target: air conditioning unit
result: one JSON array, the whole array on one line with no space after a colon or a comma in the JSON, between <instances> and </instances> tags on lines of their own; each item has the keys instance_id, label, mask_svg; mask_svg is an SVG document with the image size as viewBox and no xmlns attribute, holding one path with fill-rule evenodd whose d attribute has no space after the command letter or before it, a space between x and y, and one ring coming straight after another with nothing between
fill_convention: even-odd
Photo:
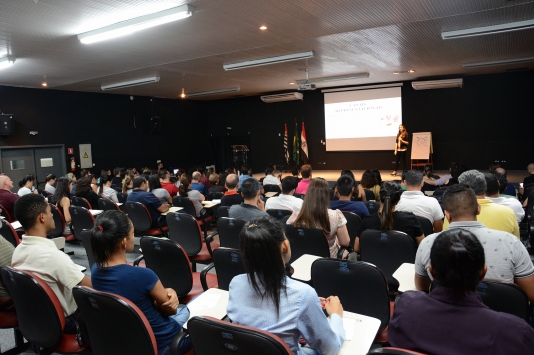
<instances>
[{"instance_id":1,"label":"air conditioning unit","mask_svg":"<svg viewBox=\"0 0 534 355\"><path fill-rule=\"evenodd\" d=\"M463 79L461 78L459 79L448 79L444 80L424 81L420 81L412 82L413 89L418 90L436 89L447 88L462 88L463 84Z\"/></svg>"},{"instance_id":2,"label":"air conditioning unit","mask_svg":"<svg viewBox=\"0 0 534 355\"><path fill-rule=\"evenodd\" d=\"M267 103L279 102L283 101L302 100L303 100L303 94L298 92L293 92L291 93L277 94L273 95L269 95L261 96L261 100Z\"/></svg>"}]
</instances>

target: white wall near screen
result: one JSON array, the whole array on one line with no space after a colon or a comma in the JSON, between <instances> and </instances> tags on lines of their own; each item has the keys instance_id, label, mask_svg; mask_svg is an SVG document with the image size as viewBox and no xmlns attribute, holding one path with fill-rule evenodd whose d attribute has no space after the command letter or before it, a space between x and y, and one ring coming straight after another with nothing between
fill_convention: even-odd
<instances>
[{"instance_id":1,"label":"white wall near screen","mask_svg":"<svg viewBox=\"0 0 534 355\"><path fill-rule=\"evenodd\" d=\"M398 126L402 123L402 112L401 91L400 87L350 91L330 93L325 93L325 117L326 151L385 150L394 150L395 140L398 130Z\"/></svg>"}]
</instances>

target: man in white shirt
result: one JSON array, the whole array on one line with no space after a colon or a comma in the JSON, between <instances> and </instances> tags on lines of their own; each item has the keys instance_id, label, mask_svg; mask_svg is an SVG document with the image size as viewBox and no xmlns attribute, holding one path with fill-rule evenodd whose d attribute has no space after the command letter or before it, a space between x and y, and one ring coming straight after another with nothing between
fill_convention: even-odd
<instances>
[{"instance_id":1,"label":"man in white shirt","mask_svg":"<svg viewBox=\"0 0 534 355\"><path fill-rule=\"evenodd\" d=\"M296 178L292 176L286 176L282 181L282 194L278 196L267 199L265 206L265 210L272 209L276 209L289 210L299 212L302 206L303 200L299 198L293 196L297 187L298 183Z\"/></svg>"},{"instance_id":2,"label":"man in white shirt","mask_svg":"<svg viewBox=\"0 0 534 355\"><path fill-rule=\"evenodd\" d=\"M274 169L273 165L268 165L265 171L266 175L263 180L263 186L268 185L277 185L281 190L282 188L281 182L278 177L274 176Z\"/></svg>"},{"instance_id":3,"label":"man in white shirt","mask_svg":"<svg viewBox=\"0 0 534 355\"><path fill-rule=\"evenodd\" d=\"M517 199L511 198L505 198L500 196L500 183L495 175L490 173L486 173L484 174L487 186L485 195L485 199L489 199L494 203L510 207L513 211L516 217L517 223L521 222L525 214L525 210L523 208L521 204Z\"/></svg>"},{"instance_id":4,"label":"man in white shirt","mask_svg":"<svg viewBox=\"0 0 534 355\"><path fill-rule=\"evenodd\" d=\"M406 186L406 191L403 192L399 201L395 208L396 211L411 212L418 216L426 218L432 223L434 232L440 232L443 228L443 220L444 214L437 200L431 197L427 197L421 190L424 183L423 180L423 173L417 170L410 170L405 173L405 178L404 182Z\"/></svg>"},{"instance_id":5,"label":"man in white shirt","mask_svg":"<svg viewBox=\"0 0 534 355\"><path fill-rule=\"evenodd\" d=\"M77 285L91 287L91 280L81 272L68 255L57 249L55 243L47 238L47 233L55 228L53 216L49 205L42 195L28 194L19 198L15 204L15 212L26 233L22 237L21 243L16 247L12 257L12 267L33 273L47 283L57 296L62 307L66 318L65 333L76 333L77 306L72 294L73 287Z\"/></svg>"}]
</instances>

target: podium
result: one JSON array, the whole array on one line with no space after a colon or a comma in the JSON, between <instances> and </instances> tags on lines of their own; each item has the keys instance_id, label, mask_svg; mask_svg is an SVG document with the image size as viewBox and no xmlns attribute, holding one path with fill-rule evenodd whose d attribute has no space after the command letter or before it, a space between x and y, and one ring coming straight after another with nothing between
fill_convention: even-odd
<instances>
[{"instance_id":1,"label":"podium","mask_svg":"<svg viewBox=\"0 0 534 355\"><path fill-rule=\"evenodd\" d=\"M240 171L242 165L244 164L248 164L248 154L249 150L247 146L245 145L232 145L233 157L233 161L235 165L236 171Z\"/></svg>"}]
</instances>

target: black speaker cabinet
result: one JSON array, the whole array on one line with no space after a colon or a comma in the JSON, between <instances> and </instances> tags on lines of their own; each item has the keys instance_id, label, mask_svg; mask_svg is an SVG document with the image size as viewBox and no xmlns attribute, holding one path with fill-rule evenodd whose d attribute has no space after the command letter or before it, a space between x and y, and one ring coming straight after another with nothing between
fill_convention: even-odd
<instances>
[{"instance_id":1,"label":"black speaker cabinet","mask_svg":"<svg viewBox=\"0 0 534 355\"><path fill-rule=\"evenodd\" d=\"M15 124L14 119L14 115L10 114L0 114L0 135L12 135L15 133L15 129L14 124Z\"/></svg>"},{"instance_id":2,"label":"black speaker cabinet","mask_svg":"<svg viewBox=\"0 0 534 355\"><path fill-rule=\"evenodd\" d=\"M150 132L153 133L157 133L161 132L161 120L159 117L155 116L150 118Z\"/></svg>"}]
</instances>

